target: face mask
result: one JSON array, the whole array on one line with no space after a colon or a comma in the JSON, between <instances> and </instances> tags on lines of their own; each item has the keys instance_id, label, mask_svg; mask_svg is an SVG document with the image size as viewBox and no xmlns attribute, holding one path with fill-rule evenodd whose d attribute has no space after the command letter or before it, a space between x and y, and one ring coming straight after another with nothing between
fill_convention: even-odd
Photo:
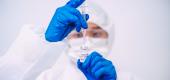
<instances>
[{"instance_id":1,"label":"face mask","mask_svg":"<svg viewBox=\"0 0 170 80\"><path fill-rule=\"evenodd\" d=\"M97 38L88 38L87 44L88 48L88 54L89 54L94 51L96 51L102 55L102 56L106 57L107 56L109 52L109 48L107 39L103 39L99 38L101 39ZM77 38L79 39L75 39L69 40L69 48L67 53L69 57L71 60L72 61L75 63L76 63L80 56L82 52L81 47L81 46L83 43L83 39L81 38Z\"/></svg>"}]
</instances>

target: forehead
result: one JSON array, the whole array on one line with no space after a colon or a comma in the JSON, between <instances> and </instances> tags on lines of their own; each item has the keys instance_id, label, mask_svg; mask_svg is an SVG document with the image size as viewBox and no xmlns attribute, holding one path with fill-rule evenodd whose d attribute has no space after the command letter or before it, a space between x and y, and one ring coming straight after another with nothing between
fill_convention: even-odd
<instances>
[{"instance_id":1,"label":"forehead","mask_svg":"<svg viewBox=\"0 0 170 80\"><path fill-rule=\"evenodd\" d=\"M101 27L94 23L90 22L88 22L88 29L103 29Z\"/></svg>"}]
</instances>

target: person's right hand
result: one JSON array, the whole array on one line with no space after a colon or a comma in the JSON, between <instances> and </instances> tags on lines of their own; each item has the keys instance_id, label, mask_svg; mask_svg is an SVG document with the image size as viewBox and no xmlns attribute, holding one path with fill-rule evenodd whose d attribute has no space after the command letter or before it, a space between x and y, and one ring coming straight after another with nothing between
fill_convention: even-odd
<instances>
[{"instance_id":1,"label":"person's right hand","mask_svg":"<svg viewBox=\"0 0 170 80\"><path fill-rule=\"evenodd\" d=\"M80 6L85 0L70 0L66 5L61 7L57 9L47 29L45 35L46 40L50 42L55 42L63 40L72 30L76 28L76 31L79 32L80 32L81 28L87 29L87 24L86 22L87 18L88 20L89 16L90 15L86 14L86 20L83 17L81 14L76 8Z\"/></svg>"}]
</instances>

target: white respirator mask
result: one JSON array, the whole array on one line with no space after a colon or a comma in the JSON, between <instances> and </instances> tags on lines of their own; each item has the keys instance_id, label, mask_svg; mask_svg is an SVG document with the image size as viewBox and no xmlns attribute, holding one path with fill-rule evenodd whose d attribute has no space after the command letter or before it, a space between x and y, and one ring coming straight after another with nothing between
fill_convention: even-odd
<instances>
[{"instance_id":1,"label":"white respirator mask","mask_svg":"<svg viewBox=\"0 0 170 80\"><path fill-rule=\"evenodd\" d=\"M89 56L91 52L95 51L102 55L102 56L106 57L108 55L109 51L108 39L96 38L87 38L88 53ZM76 38L78 39L73 39L69 40L69 48L67 53L69 57L71 60L72 61L75 63L76 63L78 59L79 59L82 52L81 47L83 44L83 38Z\"/></svg>"}]
</instances>

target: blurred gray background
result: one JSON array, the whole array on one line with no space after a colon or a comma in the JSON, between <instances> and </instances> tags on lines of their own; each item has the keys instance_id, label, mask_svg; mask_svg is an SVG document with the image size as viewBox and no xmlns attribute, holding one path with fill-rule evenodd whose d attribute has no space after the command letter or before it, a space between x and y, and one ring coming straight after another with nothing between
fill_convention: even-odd
<instances>
[{"instance_id":1,"label":"blurred gray background","mask_svg":"<svg viewBox=\"0 0 170 80\"><path fill-rule=\"evenodd\" d=\"M112 18L115 25L115 39L113 47L113 57L120 63L121 69L124 69L126 71L130 71L134 74L140 77L144 80L170 80L170 65L169 61L170 55L170 0L98 0L98 4L102 5L103 9L104 9L108 12L110 17ZM55 10L57 5L59 6L57 2L63 2L58 0L0 0L0 52L0 56L4 55L8 48L16 37L21 27L25 24L31 24L40 25L45 22L49 22L49 21Z\"/></svg>"}]
</instances>

